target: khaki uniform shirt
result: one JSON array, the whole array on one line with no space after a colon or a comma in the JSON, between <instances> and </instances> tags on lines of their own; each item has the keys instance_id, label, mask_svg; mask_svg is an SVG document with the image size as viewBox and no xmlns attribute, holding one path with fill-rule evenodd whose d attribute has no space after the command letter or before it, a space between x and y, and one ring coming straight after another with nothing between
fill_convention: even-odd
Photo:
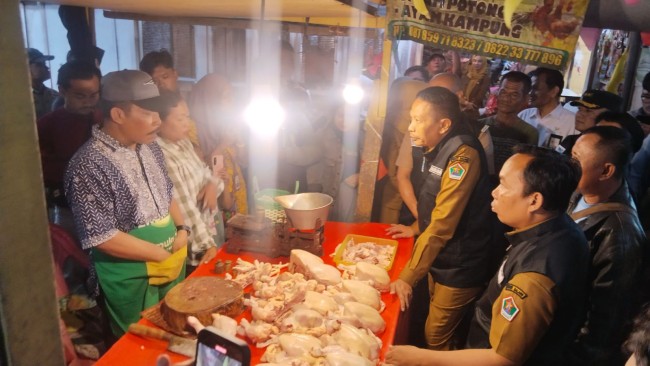
<instances>
[{"instance_id":1,"label":"khaki uniform shirt","mask_svg":"<svg viewBox=\"0 0 650 366\"><path fill-rule=\"evenodd\" d=\"M471 195L480 177L480 159L478 151L466 145L461 145L448 163L442 176L441 187L436 199L436 204L431 214L431 221L428 227L424 229L416 241L413 253L409 261L398 277L412 286L427 274L437 256L446 244L454 235L456 228L467 205ZM464 170L458 180L458 170L451 169L459 163ZM418 220L411 227L418 232Z\"/></svg>"}]
</instances>

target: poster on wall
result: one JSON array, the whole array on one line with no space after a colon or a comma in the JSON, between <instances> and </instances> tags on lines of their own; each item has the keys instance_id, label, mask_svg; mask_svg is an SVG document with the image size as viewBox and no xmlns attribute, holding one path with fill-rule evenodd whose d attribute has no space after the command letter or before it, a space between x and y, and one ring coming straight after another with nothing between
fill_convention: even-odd
<instances>
[{"instance_id":1,"label":"poster on wall","mask_svg":"<svg viewBox=\"0 0 650 366\"><path fill-rule=\"evenodd\" d=\"M455 50L459 52L481 55L563 70L572 58L589 0L400 0L388 0L387 9L387 36L393 40L410 40L434 47Z\"/></svg>"}]
</instances>

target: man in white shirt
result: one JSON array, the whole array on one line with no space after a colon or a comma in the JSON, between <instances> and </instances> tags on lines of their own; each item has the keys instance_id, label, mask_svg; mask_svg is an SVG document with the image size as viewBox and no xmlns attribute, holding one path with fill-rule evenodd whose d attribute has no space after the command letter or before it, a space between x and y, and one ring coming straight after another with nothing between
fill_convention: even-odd
<instances>
[{"instance_id":1,"label":"man in white shirt","mask_svg":"<svg viewBox=\"0 0 650 366\"><path fill-rule=\"evenodd\" d=\"M575 114L564 108L559 101L564 85L563 75L559 71L541 67L536 69L529 74L532 80L532 88L530 96L530 100L532 107L524 110L519 113L518 117L530 124L538 129L539 137L538 146L555 148L565 136L576 134L574 126Z\"/></svg>"}]
</instances>

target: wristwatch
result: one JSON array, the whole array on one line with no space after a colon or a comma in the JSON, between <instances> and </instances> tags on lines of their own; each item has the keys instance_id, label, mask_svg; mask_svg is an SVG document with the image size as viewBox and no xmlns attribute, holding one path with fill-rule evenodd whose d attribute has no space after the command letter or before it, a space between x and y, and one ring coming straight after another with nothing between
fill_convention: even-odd
<instances>
[{"instance_id":1,"label":"wristwatch","mask_svg":"<svg viewBox=\"0 0 650 366\"><path fill-rule=\"evenodd\" d=\"M191 228L189 226L185 225L177 225L176 228L177 231L184 230L186 231L188 236L190 236L191 232Z\"/></svg>"}]
</instances>

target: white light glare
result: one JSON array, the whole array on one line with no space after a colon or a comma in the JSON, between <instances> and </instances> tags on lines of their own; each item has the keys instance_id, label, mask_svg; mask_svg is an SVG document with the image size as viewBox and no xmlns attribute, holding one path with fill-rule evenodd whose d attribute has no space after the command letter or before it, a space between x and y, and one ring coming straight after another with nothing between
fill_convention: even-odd
<instances>
[{"instance_id":1,"label":"white light glare","mask_svg":"<svg viewBox=\"0 0 650 366\"><path fill-rule=\"evenodd\" d=\"M244 119L254 133L264 136L276 135L285 118L285 112L277 99L267 95L259 95L254 97L244 111Z\"/></svg>"},{"instance_id":2,"label":"white light glare","mask_svg":"<svg viewBox=\"0 0 650 366\"><path fill-rule=\"evenodd\" d=\"M359 85L355 84L346 84L342 92L344 100L349 104L356 104L360 103L364 96L364 91Z\"/></svg>"}]
</instances>

